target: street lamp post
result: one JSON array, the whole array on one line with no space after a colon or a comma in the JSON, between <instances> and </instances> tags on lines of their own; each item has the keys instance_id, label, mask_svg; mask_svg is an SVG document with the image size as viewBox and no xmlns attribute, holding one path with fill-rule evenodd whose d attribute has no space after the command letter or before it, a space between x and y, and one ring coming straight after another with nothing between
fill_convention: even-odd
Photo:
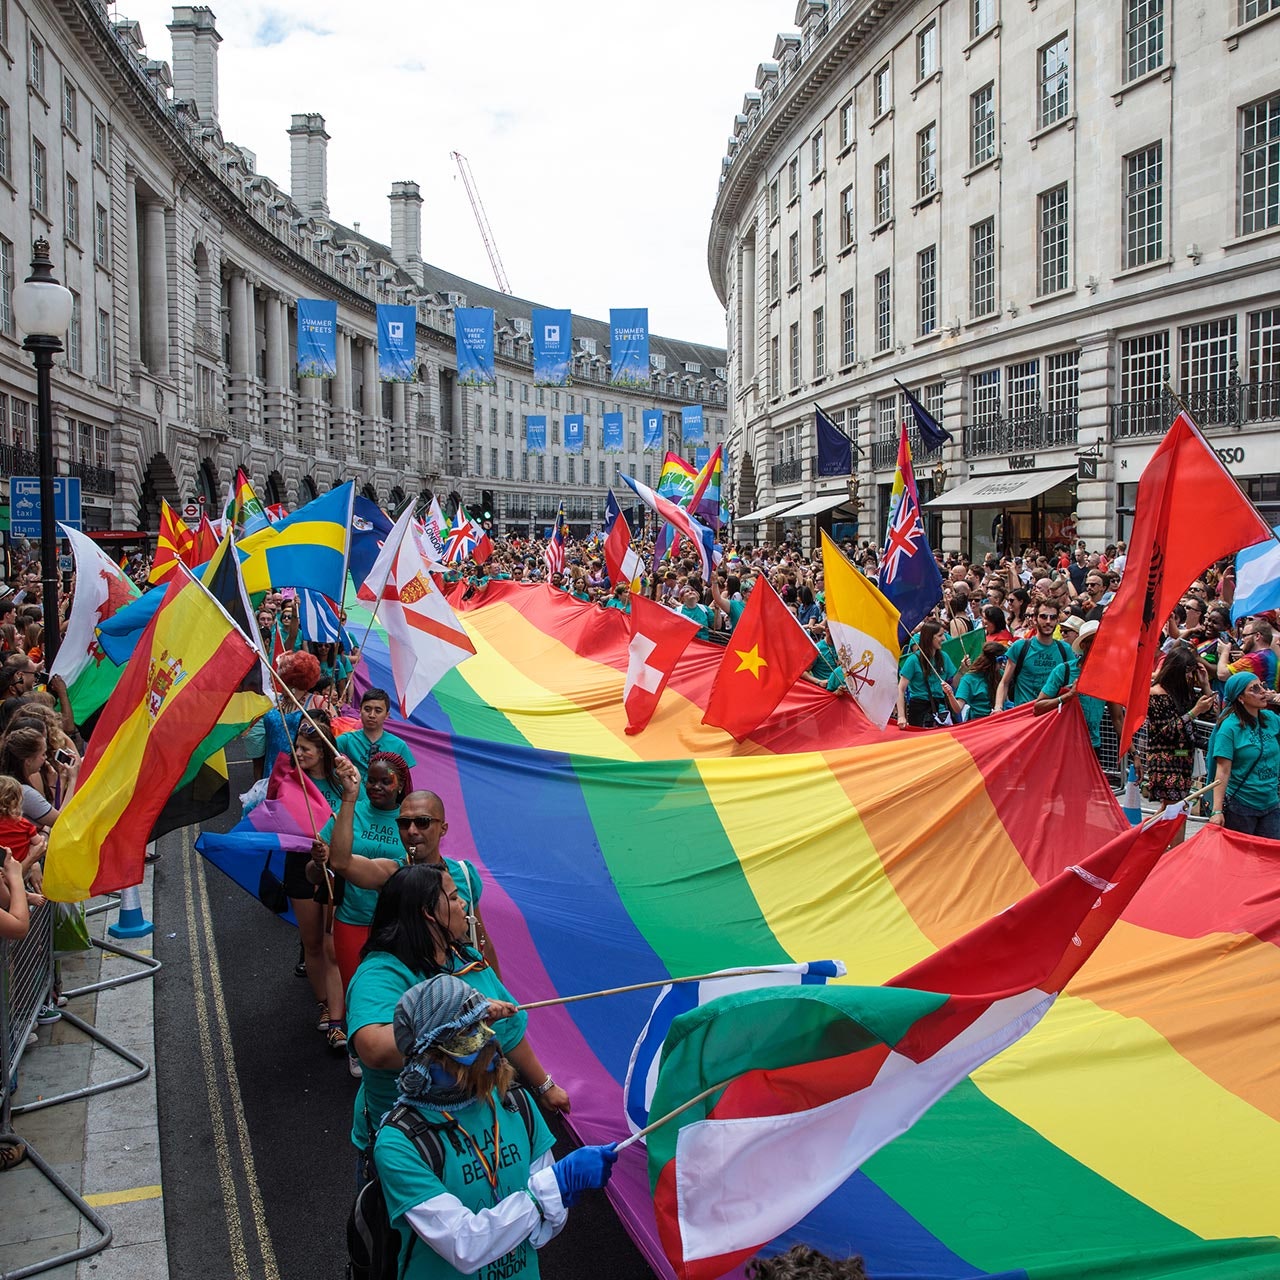
<instances>
[{"instance_id":1,"label":"street lamp post","mask_svg":"<svg viewBox=\"0 0 1280 1280\"><path fill-rule=\"evenodd\" d=\"M44 661L47 668L53 665L60 643L60 630L56 523L54 505L54 463L51 376L53 356L63 350L62 337L69 325L73 306L72 294L53 275L48 241L41 237L34 242L30 276L13 290L13 311L18 330L25 335L23 346L32 356L37 376L37 409L41 523L40 542L44 629Z\"/></svg>"}]
</instances>

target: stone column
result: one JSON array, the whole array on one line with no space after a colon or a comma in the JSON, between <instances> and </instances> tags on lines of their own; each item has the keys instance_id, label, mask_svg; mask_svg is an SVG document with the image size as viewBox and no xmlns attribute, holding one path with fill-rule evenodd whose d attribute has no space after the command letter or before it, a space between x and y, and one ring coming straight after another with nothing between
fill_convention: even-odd
<instances>
[{"instance_id":1,"label":"stone column","mask_svg":"<svg viewBox=\"0 0 1280 1280\"><path fill-rule=\"evenodd\" d=\"M361 340L363 361L362 380L362 413L366 419L375 420L380 416L378 368L376 342L366 338ZM369 421L368 426L374 425Z\"/></svg>"},{"instance_id":2,"label":"stone column","mask_svg":"<svg viewBox=\"0 0 1280 1280\"><path fill-rule=\"evenodd\" d=\"M402 432L406 421L406 388L403 382L392 383L392 421Z\"/></svg>"},{"instance_id":3,"label":"stone column","mask_svg":"<svg viewBox=\"0 0 1280 1280\"><path fill-rule=\"evenodd\" d=\"M1109 433L1108 406L1111 382L1111 363L1114 334L1109 330L1082 335L1078 340L1080 351L1078 377L1078 419L1077 450L1082 451L1094 450L1100 453L1096 481L1079 481L1077 488L1077 537L1084 539L1090 550L1099 550L1116 535L1116 518L1111 496L1115 478L1114 448L1107 443Z\"/></svg>"},{"instance_id":4,"label":"stone column","mask_svg":"<svg viewBox=\"0 0 1280 1280\"><path fill-rule=\"evenodd\" d=\"M952 442L944 446L943 461L949 472L947 490L964 482L967 477L963 454L963 429L965 376L957 372L946 380L943 397L942 425L952 434ZM946 552L966 550L963 511L959 509L943 509L942 514L942 550Z\"/></svg>"},{"instance_id":5,"label":"stone column","mask_svg":"<svg viewBox=\"0 0 1280 1280\"><path fill-rule=\"evenodd\" d=\"M283 365L283 319L280 300L275 294L269 294L265 300L265 383L268 390L279 390L284 388Z\"/></svg>"},{"instance_id":6,"label":"stone column","mask_svg":"<svg viewBox=\"0 0 1280 1280\"><path fill-rule=\"evenodd\" d=\"M230 372L234 378L247 378L250 372L250 342L249 333L250 325L248 284L245 275L236 269L229 277L228 287L230 320Z\"/></svg>"},{"instance_id":7,"label":"stone column","mask_svg":"<svg viewBox=\"0 0 1280 1280\"><path fill-rule=\"evenodd\" d=\"M137 209L136 174L132 167L126 166L127 264L129 331L128 335L130 364L136 368L142 364L141 349L141 264L139 254L139 243Z\"/></svg>"},{"instance_id":8,"label":"stone column","mask_svg":"<svg viewBox=\"0 0 1280 1280\"><path fill-rule=\"evenodd\" d=\"M169 317L167 263L167 232L164 206L156 201L145 204L144 214L146 257L144 281L145 285L145 303L148 322L147 366L154 375L167 377L169 373Z\"/></svg>"}]
</instances>

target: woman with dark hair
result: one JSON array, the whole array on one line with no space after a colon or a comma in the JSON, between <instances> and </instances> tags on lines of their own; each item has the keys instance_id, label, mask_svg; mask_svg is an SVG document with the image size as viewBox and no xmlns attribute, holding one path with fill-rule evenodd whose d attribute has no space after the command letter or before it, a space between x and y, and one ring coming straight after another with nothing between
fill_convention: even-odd
<instances>
[{"instance_id":1,"label":"woman with dark hair","mask_svg":"<svg viewBox=\"0 0 1280 1280\"><path fill-rule=\"evenodd\" d=\"M1227 680L1224 691L1224 709L1211 738L1207 755L1213 774L1213 809L1209 821L1238 832L1280 841L1280 802L1277 792L1280 775L1280 717L1267 708L1270 694L1254 672L1237 672Z\"/></svg>"},{"instance_id":2,"label":"woman with dark hair","mask_svg":"<svg viewBox=\"0 0 1280 1280\"><path fill-rule=\"evenodd\" d=\"M962 708L962 718L967 721L986 717L992 713L1004 658L1004 646L996 641L988 640L970 669L961 675L956 686L955 695Z\"/></svg>"},{"instance_id":3,"label":"woman with dark hair","mask_svg":"<svg viewBox=\"0 0 1280 1280\"><path fill-rule=\"evenodd\" d=\"M42 807L29 799L24 800L24 815L43 825L49 825L74 793L79 767L78 757L72 764L55 764L49 760L47 729L42 721L19 722L16 718L0 745L0 771L17 779L24 787L24 797L30 792L47 806L37 815L29 811L33 806Z\"/></svg>"},{"instance_id":4,"label":"woman with dark hair","mask_svg":"<svg viewBox=\"0 0 1280 1280\"><path fill-rule=\"evenodd\" d=\"M1033 633L1035 629L1034 624L1027 616L1031 609L1031 595L1026 587L1018 587L1008 593L1003 606L1009 631L1016 637Z\"/></svg>"},{"instance_id":5,"label":"woman with dark hair","mask_svg":"<svg viewBox=\"0 0 1280 1280\"><path fill-rule=\"evenodd\" d=\"M494 1027L503 1054L544 1107L569 1113L569 1098L544 1069L526 1038L527 1014L518 1010L510 993L480 955L466 944L467 922L464 906L451 876L434 865L416 864L397 870L379 892L368 936L361 952L361 961L348 989L348 1026L351 1043L365 1069L355 1102L351 1140L358 1150L365 1150L372 1124L393 1106L396 1096L396 1075L405 1064L392 1027L397 1002L406 990L439 973L454 974L492 1002Z\"/></svg>"},{"instance_id":6,"label":"woman with dark hair","mask_svg":"<svg viewBox=\"0 0 1280 1280\"><path fill-rule=\"evenodd\" d=\"M984 607L982 613L982 620L983 628L986 634L987 642L994 642L1004 647L1013 643L1014 638L1010 630L1004 611L996 605L991 604Z\"/></svg>"},{"instance_id":7,"label":"woman with dark hair","mask_svg":"<svg viewBox=\"0 0 1280 1280\"><path fill-rule=\"evenodd\" d=\"M959 721L961 710L950 684L956 674L956 669L950 658L941 651L945 636L942 624L932 618L922 623L909 653L901 664L897 698L899 727L932 727L939 722L943 711L950 710L955 719Z\"/></svg>"},{"instance_id":8,"label":"woman with dark hair","mask_svg":"<svg viewBox=\"0 0 1280 1280\"><path fill-rule=\"evenodd\" d=\"M302 720L302 713L286 695L280 695L276 706L262 718L265 734L264 774L269 775L278 755L289 751L289 746ZM304 650L282 652L276 663L276 671L282 683L290 689L300 704L320 678L320 666L315 656Z\"/></svg>"},{"instance_id":9,"label":"woman with dark hair","mask_svg":"<svg viewBox=\"0 0 1280 1280\"><path fill-rule=\"evenodd\" d=\"M1167 805L1180 800L1190 791L1196 739L1192 723L1197 717L1211 711L1215 704L1208 668L1189 645L1178 643L1167 653L1156 673L1151 687L1148 706L1146 771L1149 799Z\"/></svg>"}]
</instances>

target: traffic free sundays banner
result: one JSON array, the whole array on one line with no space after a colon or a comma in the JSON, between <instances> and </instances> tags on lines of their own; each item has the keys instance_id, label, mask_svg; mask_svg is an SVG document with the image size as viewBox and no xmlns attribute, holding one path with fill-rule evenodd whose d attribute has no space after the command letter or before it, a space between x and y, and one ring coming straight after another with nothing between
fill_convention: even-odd
<instances>
[{"instance_id":1,"label":"traffic free sundays banner","mask_svg":"<svg viewBox=\"0 0 1280 1280\"><path fill-rule=\"evenodd\" d=\"M454 308L456 359L459 384L465 386L496 386L494 359L494 309L481 308Z\"/></svg>"},{"instance_id":2,"label":"traffic free sundays banner","mask_svg":"<svg viewBox=\"0 0 1280 1280\"><path fill-rule=\"evenodd\" d=\"M324 300L299 298L297 302L297 370L299 378L336 378L336 340L337 302Z\"/></svg>"},{"instance_id":3,"label":"traffic free sundays banner","mask_svg":"<svg viewBox=\"0 0 1280 1280\"><path fill-rule=\"evenodd\" d=\"M563 386L568 384L571 352L571 314L570 310L534 309L532 313L534 382L541 385Z\"/></svg>"},{"instance_id":4,"label":"traffic free sundays banner","mask_svg":"<svg viewBox=\"0 0 1280 1280\"><path fill-rule=\"evenodd\" d=\"M379 380L385 382L413 382L416 375L416 309L411 306L378 304L377 311Z\"/></svg>"},{"instance_id":5,"label":"traffic free sundays banner","mask_svg":"<svg viewBox=\"0 0 1280 1280\"><path fill-rule=\"evenodd\" d=\"M526 433L526 454L546 454L546 415L532 415L525 418Z\"/></svg>"},{"instance_id":6,"label":"traffic free sundays banner","mask_svg":"<svg viewBox=\"0 0 1280 1280\"><path fill-rule=\"evenodd\" d=\"M627 308L610 310L610 336L611 381L614 385L637 386L649 386L650 380L648 308Z\"/></svg>"},{"instance_id":7,"label":"traffic free sundays banner","mask_svg":"<svg viewBox=\"0 0 1280 1280\"><path fill-rule=\"evenodd\" d=\"M623 415L619 412L612 412L603 414L603 447L606 452L621 452L623 448Z\"/></svg>"}]
</instances>

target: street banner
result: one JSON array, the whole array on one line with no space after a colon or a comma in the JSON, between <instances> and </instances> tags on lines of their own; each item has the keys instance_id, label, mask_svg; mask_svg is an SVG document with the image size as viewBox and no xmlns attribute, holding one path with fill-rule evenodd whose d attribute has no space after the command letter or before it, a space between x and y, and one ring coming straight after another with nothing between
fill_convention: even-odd
<instances>
[{"instance_id":1,"label":"street banner","mask_svg":"<svg viewBox=\"0 0 1280 1280\"><path fill-rule=\"evenodd\" d=\"M584 414L569 414L564 417L564 443L566 452L570 454L580 454L583 450L585 426Z\"/></svg>"},{"instance_id":2,"label":"street banner","mask_svg":"<svg viewBox=\"0 0 1280 1280\"><path fill-rule=\"evenodd\" d=\"M546 309L532 309L534 382L540 385L565 386L570 382L571 336L571 314L570 310Z\"/></svg>"},{"instance_id":3,"label":"street banner","mask_svg":"<svg viewBox=\"0 0 1280 1280\"><path fill-rule=\"evenodd\" d=\"M643 448L646 452L662 450L663 445L663 418L661 410L655 409L643 410L642 416L643 426Z\"/></svg>"},{"instance_id":4,"label":"street banner","mask_svg":"<svg viewBox=\"0 0 1280 1280\"><path fill-rule=\"evenodd\" d=\"M337 370L337 303L332 301L298 298L297 303L297 370L299 378L335 378Z\"/></svg>"},{"instance_id":5,"label":"street banner","mask_svg":"<svg viewBox=\"0 0 1280 1280\"><path fill-rule=\"evenodd\" d=\"M684 406L680 411L681 416L682 442L686 444L701 444L705 437L703 410L701 405Z\"/></svg>"},{"instance_id":6,"label":"street banner","mask_svg":"<svg viewBox=\"0 0 1280 1280\"><path fill-rule=\"evenodd\" d=\"M546 454L546 415L532 415L525 418L526 435L526 454Z\"/></svg>"},{"instance_id":7,"label":"street banner","mask_svg":"<svg viewBox=\"0 0 1280 1280\"><path fill-rule=\"evenodd\" d=\"M494 367L494 312L492 308L454 308L456 359L459 384L465 386L496 386L496 377Z\"/></svg>"},{"instance_id":8,"label":"street banner","mask_svg":"<svg viewBox=\"0 0 1280 1280\"><path fill-rule=\"evenodd\" d=\"M706 465L710 461L711 451L709 446L702 446L695 449L694 454L694 465L700 472Z\"/></svg>"},{"instance_id":9,"label":"street banner","mask_svg":"<svg viewBox=\"0 0 1280 1280\"><path fill-rule=\"evenodd\" d=\"M603 447L606 452L621 452L623 448L623 415L619 412L603 414Z\"/></svg>"},{"instance_id":10,"label":"street banner","mask_svg":"<svg viewBox=\"0 0 1280 1280\"><path fill-rule=\"evenodd\" d=\"M627 308L610 310L611 380L613 385L648 386L650 381L648 308Z\"/></svg>"},{"instance_id":11,"label":"street banner","mask_svg":"<svg viewBox=\"0 0 1280 1280\"><path fill-rule=\"evenodd\" d=\"M416 309L411 306L378 304L377 309L377 338L379 380L383 382L413 382L416 377Z\"/></svg>"}]
</instances>

